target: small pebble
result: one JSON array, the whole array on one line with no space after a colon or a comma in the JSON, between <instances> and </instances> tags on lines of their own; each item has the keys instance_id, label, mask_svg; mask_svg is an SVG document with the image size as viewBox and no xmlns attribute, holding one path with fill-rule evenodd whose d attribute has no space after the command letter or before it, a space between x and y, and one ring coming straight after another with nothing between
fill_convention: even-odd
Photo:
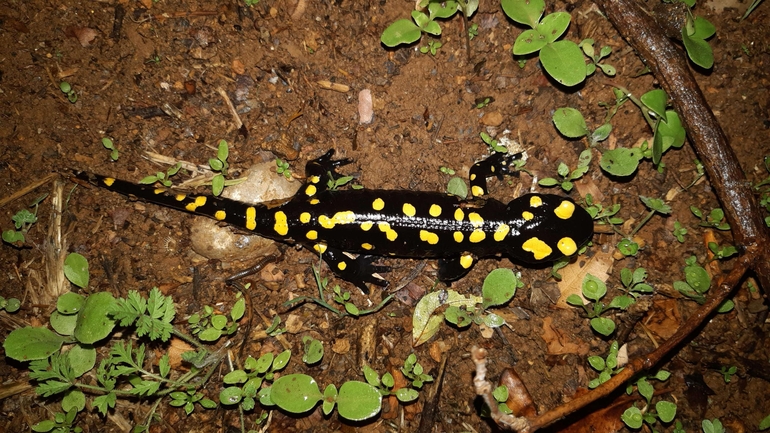
<instances>
[{"instance_id":1,"label":"small pebble","mask_svg":"<svg viewBox=\"0 0 770 433\"><path fill-rule=\"evenodd\" d=\"M358 97L359 103L358 101L359 124L368 124L372 122L373 118L373 105L371 92L369 89L365 89L360 91Z\"/></svg>"}]
</instances>

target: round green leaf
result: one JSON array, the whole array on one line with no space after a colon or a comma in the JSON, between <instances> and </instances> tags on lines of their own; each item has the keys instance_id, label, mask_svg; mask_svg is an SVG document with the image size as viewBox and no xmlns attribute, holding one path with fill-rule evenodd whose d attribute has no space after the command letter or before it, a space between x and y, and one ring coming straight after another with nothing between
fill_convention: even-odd
<instances>
[{"instance_id":1,"label":"round green leaf","mask_svg":"<svg viewBox=\"0 0 770 433\"><path fill-rule=\"evenodd\" d=\"M676 404L668 401L658 401L656 404L656 410L661 421L667 423L672 421L675 417L677 408Z\"/></svg>"},{"instance_id":2,"label":"round green leaf","mask_svg":"<svg viewBox=\"0 0 770 433\"><path fill-rule=\"evenodd\" d=\"M697 292L701 294L705 293L709 289L710 283L710 278L706 270L702 267L697 265L686 266L684 270L686 282Z\"/></svg>"},{"instance_id":3,"label":"round green leaf","mask_svg":"<svg viewBox=\"0 0 770 433\"><path fill-rule=\"evenodd\" d=\"M621 147L603 152L600 163L600 167L609 174L622 177L628 176L636 172L639 162L643 157L643 152L638 148L624 148Z\"/></svg>"},{"instance_id":4,"label":"round green leaf","mask_svg":"<svg viewBox=\"0 0 770 433\"><path fill-rule=\"evenodd\" d=\"M291 355L291 350L285 350L276 356L272 366L273 371L277 371L283 369L288 363L290 359Z\"/></svg>"},{"instance_id":5,"label":"round green leaf","mask_svg":"<svg viewBox=\"0 0 770 433\"><path fill-rule=\"evenodd\" d=\"M472 319L466 311L456 306L449 306L446 310L444 314L446 320L460 328L468 326L472 323Z\"/></svg>"},{"instance_id":6,"label":"round green leaf","mask_svg":"<svg viewBox=\"0 0 770 433\"><path fill-rule=\"evenodd\" d=\"M60 90L64 93L68 93L72 91L72 87L71 87L70 83L66 82L67 81L62 81L60 84Z\"/></svg>"},{"instance_id":7,"label":"round green leaf","mask_svg":"<svg viewBox=\"0 0 770 433\"><path fill-rule=\"evenodd\" d=\"M75 338L81 343L88 344L92 344L107 337L115 326L115 322L109 314L115 304L115 300L112 294L108 292L98 292L91 295L87 298L81 311L78 315L78 318L74 333Z\"/></svg>"},{"instance_id":8,"label":"round green leaf","mask_svg":"<svg viewBox=\"0 0 770 433\"><path fill-rule=\"evenodd\" d=\"M652 111L656 114L658 118L665 118L665 112L667 101L667 96L665 91L661 89L654 89L643 94L640 98L641 102Z\"/></svg>"},{"instance_id":9,"label":"round green leaf","mask_svg":"<svg viewBox=\"0 0 770 433\"><path fill-rule=\"evenodd\" d=\"M570 305L578 307L582 307L584 304L582 299L579 295L575 294L572 294L567 297L566 302Z\"/></svg>"},{"instance_id":10,"label":"round green leaf","mask_svg":"<svg viewBox=\"0 0 770 433\"><path fill-rule=\"evenodd\" d=\"M606 366L604 359L598 356L588 356L588 361L591 367L596 370L599 371L603 371L605 368L605 364Z\"/></svg>"},{"instance_id":11,"label":"round green leaf","mask_svg":"<svg viewBox=\"0 0 770 433\"><path fill-rule=\"evenodd\" d=\"M322 408L325 415L329 415L333 409L336 403L336 398L338 394L335 384L329 384L324 391L324 399L322 404Z\"/></svg>"},{"instance_id":12,"label":"round green leaf","mask_svg":"<svg viewBox=\"0 0 770 433\"><path fill-rule=\"evenodd\" d=\"M396 396L399 401L403 403L407 403L416 400L419 396L418 391L412 388L401 388L396 391Z\"/></svg>"},{"instance_id":13,"label":"round green leaf","mask_svg":"<svg viewBox=\"0 0 770 433\"><path fill-rule=\"evenodd\" d=\"M44 420L32 426L31 425L31 430L35 432L39 432L44 433L53 430L56 425L55 421L51 420Z\"/></svg>"},{"instance_id":14,"label":"round green leaf","mask_svg":"<svg viewBox=\"0 0 770 433\"><path fill-rule=\"evenodd\" d=\"M279 378L274 382L271 388L271 398L274 403L282 409L292 413L303 413L313 409L319 400L323 399L323 394L321 393L315 380L310 376L302 374L290 374Z\"/></svg>"},{"instance_id":15,"label":"round green leaf","mask_svg":"<svg viewBox=\"0 0 770 433\"><path fill-rule=\"evenodd\" d=\"M605 283L591 274L587 274L584 278L582 285L582 293L586 298L594 301L598 301L605 295L607 291Z\"/></svg>"},{"instance_id":16,"label":"round green leaf","mask_svg":"<svg viewBox=\"0 0 770 433\"><path fill-rule=\"evenodd\" d=\"M564 107L556 110L553 115L552 119L558 131L565 136L569 138L579 138L585 136L590 132L583 116L578 110L570 107Z\"/></svg>"},{"instance_id":17,"label":"round green leaf","mask_svg":"<svg viewBox=\"0 0 770 433\"><path fill-rule=\"evenodd\" d=\"M484 281L482 289L483 303L483 308L487 308L491 306L495 306L504 304L512 299L516 291L518 280L516 276L512 270L504 268L494 270L488 274Z\"/></svg>"},{"instance_id":18,"label":"round green leaf","mask_svg":"<svg viewBox=\"0 0 770 433\"><path fill-rule=\"evenodd\" d=\"M271 352L267 352L261 356L256 362L254 366L253 370L261 374L267 372L270 368L272 366L275 355Z\"/></svg>"},{"instance_id":19,"label":"round green leaf","mask_svg":"<svg viewBox=\"0 0 770 433\"><path fill-rule=\"evenodd\" d=\"M697 39L707 39L711 37L716 33L716 29L714 25L706 19L698 15L693 22L694 32L691 36Z\"/></svg>"},{"instance_id":20,"label":"round green leaf","mask_svg":"<svg viewBox=\"0 0 770 433\"><path fill-rule=\"evenodd\" d=\"M7 336L3 344L6 356L19 361L29 361L33 360L44 359L60 349L65 339L46 328L26 326L26 327L14 330Z\"/></svg>"},{"instance_id":21,"label":"round green leaf","mask_svg":"<svg viewBox=\"0 0 770 433\"><path fill-rule=\"evenodd\" d=\"M382 396L378 389L364 382L358 381L347 381L340 387L337 402L338 412L341 417L353 421L359 421L368 419L380 412Z\"/></svg>"},{"instance_id":22,"label":"round green leaf","mask_svg":"<svg viewBox=\"0 0 770 433\"><path fill-rule=\"evenodd\" d=\"M461 198L464 199L468 196L468 189L463 179L456 177L452 177L449 181L447 187L447 191L448 193Z\"/></svg>"},{"instance_id":23,"label":"round green leaf","mask_svg":"<svg viewBox=\"0 0 770 433\"><path fill-rule=\"evenodd\" d=\"M305 345L304 352L303 361L307 364L314 364L320 361L324 357L324 352L323 343L319 340L311 338L309 342Z\"/></svg>"},{"instance_id":24,"label":"round green leaf","mask_svg":"<svg viewBox=\"0 0 770 433\"><path fill-rule=\"evenodd\" d=\"M381 36L381 42L388 47L394 47L401 44L409 44L415 42L420 39L421 33L420 29L411 20L405 19L400 19L393 23L384 30Z\"/></svg>"},{"instance_id":25,"label":"round green leaf","mask_svg":"<svg viewBox=\"0 0 770 433\"><path fill-rule=\"evenodd\" d=\"M708 42L703 39L687 35L687 31L683 28L681 33L683 42L689 58L697 65L705 69L711 69L713 65L714 61L713 51Z\"/></svg>"},{"instance_id":26,"label":"round green leaf","mask_svg":"<svg viewBox=\"0 0 770 433\"><path fill-rule=\"evenodd\" d=\"M198 338L202 341L211 342L215 341L221 337L222 331L218 329L214 328L207 328L198 334Z\"/></svg>"},{"instance_id":27,"label":"round green leaf","mask_svg":"<svg viewBox=\"0 0 770 433\"><path fill-rule=\"evenodd\" d=\"M75 377L79 377L94 368L96 359L96 351L91 345L82 345L78 344L65 353L68 358Z\"/></svg>"},{"instance_id":28,"label":"round green leaf","mask_svg":"<svg viewBox=\"0 0 770 433\"><path fill-rule=\"evenodd\" d=\"M220 330L224 329L227 323L227 317L223 315L216 314L211 317L211 323L213 327L219 330Z\"/></svg>"},{"instance_id":29,"label":"round green leaf","mask_svg":"<svg viewBox=\"0 0 770 433\"><path fill-rule=\"evenodd\" d=\"M501 6L505 14L510 18L518 23L527 25L533 28L536 27L545 8L544 0L501 0Z\"/></svg>"},{"instance_id":30,"label":"round green leaf","mask_svg":"<svg viewBox=\"0 0 770 433\"><path fill-rule=\"evenodd\" d=\"M242 318L245 313L245 309L246 305L244 297L240 297L234 304L232 310L231 308L230 316L235 322Z\"/></svg>"},{"instance_id":31,"label":"round green leaf","mask_svg":"<svg viewBox=\"0 0 770 433\"><path fill-rule=\"evenodd\" d=\"M85 297L76 293L69 292L60 296L57 300L57 311L62 314L69 315L75 314L80 311L83 306L85 302Z\"/></svg>"},{"instance_id":32,"label":"round green leaf","mask_svg":"<svg viewBox=\"0 0 770 433\"><path fill-rule=\"evenodd\" d=\"M249 379L247 373L243 370L235 370L226 374L223 379L223 383L228 384L237 384L247 382L245 381Z\"/></svg>"},{"instance_id":33,"label":"round green leaf","mask_svg":"<svg viewBox=\"0 0 770 433\"><path fill-rule=\"evenodd\" d=\"M72 389L67 391L61 402L61 408L66 412L70 412L72 409L76 412L82 411L85 407L86 400L85 395L82 391L76 389Z\"/></svg>"},{"instance_id":34,"label":"round green leaf","mask_svg":"<svg viewBox=\"0 0 770 433\"><path fill-rule=\"evenodd\" d=\"M641 412L638 408L632 406L625 411L621 416L621 418L626 425L632 429L636 429L641 428L643 422L643 418Z\"/></svg>"},{"instance_id":35,"label":"round green leaf","mask_svg":"<svg viewBox=\"0 0 770 433\"><path fill-rule=\"evenodd\" d=\"M66 315L62 314L58 311L54 311L51 315L49 320L52 328L58 333L62 335L68 336L73 334L77 323L78 317L77 315Z\"/></svg>"},{"instance_id":36,"label":"round green leaf","mask_svg":"<svg viewBox=\"0 0 770 433\"><path fill-rule=\"evenodd\" d=\"M558 82L566 86L574 86L584 81L586 76L586 69L583 54L578 45L571 41L560 40L546 45L540 50L540 60L546 72L550 75Z\"/></svg>"},{"instance_id":37,"label":"round green leaf","mask_svg":"<svg viewBox=\"0 0 770 433\"><path fill-rule=\"evenodd\" d=\"M242 397L242 392L241 388L236 386L231 386L233 387L228 387L221 391L219 395L220 402L224 405L230 405L237 404L241 401Z\"/></svg>"},{"instance_id":38,"label":"round green leaf","mask_svg":"<svg viewBox=\"0 0 770 433\"><path fill-rule=\"evenodd\" d=\"M497 328L505 324L505 319L497 314L490 313L483 317L483 322L487 327L492 328Z\"/></svg>"},{"instance_id":39,"label":"round green leaf","mask_svg":"<svg viewBox=\"0 0 770 433\"><path fill-rule=\"evenodd\" d=\"M67 279L78 287L84 288L88 286L89 279L88 262L85 257L77 253L71 253L65 258L64 265L64 274Z\"/></svg>"},{"instance_id":40,"label":"round green leaf","mask_svg":"<svg viewBox=\"0 0 770 433\"><path fill-rule=\"evenodd\" d=\"M543 18L537 28L537 31L543 35L547 43L555 42L566 30L570 23L571 19L570 14L566 12L556 12L548 15Z\"/></svg>"},{"instance_id":41,"label":"round green leaf","mask_svg":"<svg viewBox=\"0 0 770 433\"><path fill-rule=\"evenodd\" d=\"M518 55L527 55L541 50L547 43L546 39L542 34L535 30L530 29L523 32L517 37L512 50L513 54Z\"/></svg>"},{"instance_id":42,"label":"round green leaf","mask_svg":"<svg viewBox=\"0 0 770 433\"><path fill-rule=\"evenodd\" d=\"M608 336L613 333L615 329L615 325L613 321L609 319L601 317L591 319L590 323L592 328L601 335Z\"/></svg>"}]
</instances>

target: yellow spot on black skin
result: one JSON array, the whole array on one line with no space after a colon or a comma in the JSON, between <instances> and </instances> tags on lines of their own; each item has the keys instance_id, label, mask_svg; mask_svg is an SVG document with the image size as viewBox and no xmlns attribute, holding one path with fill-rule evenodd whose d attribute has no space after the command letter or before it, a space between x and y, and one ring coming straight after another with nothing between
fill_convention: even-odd
<instances>
[{"instance_id":1,"label":"yellow spot on black skin","mask_svg":"<svg viewBox=\"0 0 770 433\"><path fill-rule=\"evenodd\" d=\"M557 246L560 252L567 256L574 254L577 250L577 246L574 240L568 237L564 237L558 241Z\"/></svg>"},{"instance_id":2,"label":"yellow spot on black skin","mask_svg":"<svg viewBox=\"0 0 770 433\"><path fill-rule=\"evenodd\" d=\"M192 202L188 203L185 207L185 209L191 212L195 212L197 208L202 206L206 204L207 198L204 196L198 196Z\"/></svg>"},{"instance_id":3,"label":"yellow spot on black skin","mask_svg":"<svg viewBox=\"0 0 770 433\"><path fill-rule=\"evenodd\" d=\"M309 179L311 183L316 184L320 181L320 177L318 176L311 176Z\"/></svg>"},{"instance_id":4,"label":"yellow spot on black skin","mask_svg":"<svg viewBox=\"0 0 770 433\"><path fill-rule=\"evenodd\" d=\"M336 213L332 218L333 224L349 224L355 222L355 213L351 211L342 211Z\"/></svg>"},{"instance_id":5,"label":"yellow spot on black skin","mask_svg":"<svg viewBox=\"0 0 770 433\"><path fill-rule=\"evenodd\" d=\"M225 219L226 217L226 212L222 210L217 210L214 214L214 218L219 221L221 221Z\"/></svg>"},{"instance_id":6,"label":"yellow spot on black skin","mask_svg":"<svg viewBox=\"0 0 770 433\"><path fill-rule=\"evenodd\" d=\"M475 175L477 174L471 174L470 176L470 180L473 181L475 180L477 176Z\"/></svg>"},{"instance_id":7,"label":"yellow spot on black skin","mask_svg":"<svg viewBox=\"0 0 770 433\"><path fill-rule=\"evenodd\" d=\"M374 248L373 245L372 245L368 243L365 243L361 244L362 249L371 250Z\"/></svg>"},{"instance_id":8,"label":"yellow spot on black skin","mask_svg":"<svg viewBox=\"0 0 770 433\"><path fill-rule=\"evenodd\" d=\"M460 221L462 221L464 218L464 213L462 209L459 208L455 210L454 216L455 220Z\"/></svg>"},{"instance_id":9,"label":"yellow spot on black skin","mask_svg":"<svg viewBox=\"0 0 770 433\"><path fill-rule=\"evenodd\" d=\"M530 206L534 208L536 208L542 205L543 204L542 199L541 197L537 196L532 196L530 199Z\"/></svg>"},{"instance_id":10,"label":"yellow spot on black skin","mask_svg":"<svg viewBox=\"0 0 770 433\"><path fill-rule=\"evenodd\" d=\"M416 214L416 210L414 206L412 204L408 203L404 203L402 207L402 209L403 213L407 216L412 217Z\"/></svg>"},{"instance_id":11,"label":"yellow spot on black skin","mask_svg":"<svg viewBox=\"0 0 770 433\"><path fill-rule=\"evenodd\" d=\"M433 217L437 217L441 215L442 209L439 205L433 204L432 204L429 209L429 214Z\"/></svg>"},{"instance_id":12,"label":"yellow spot on black skin","mask_svg":"<svg viewBox=\"0 0 770 433\"><path fill-rule=\"evenodd\" d=\"M493 236L494 240L498 242L503 241L508 234L510 230L510 227L506 224L503 223L498 226Z\"/></svg>"},{"instance_id":13,"label":"yellow spot on black skin","mask_svg":"<svg viewBox=\"0 0 770 433\"><path fill-rule=\"evenodd\" d=\"M529 221L533 219L534 217L534 216L531 212L525 211L523 213L522 211L522 216L525 220Z\"/></svg>"},{"instance_id":14,"label":"yellow spot on black skin","mask_svg":"<svg viewBox=\"0 0 770 433\"><path fill-rule=\"evenodd\" d=\"M318 221L320 225L324 228L329 229L333 228L335 224L329 217L325 215L322 215L318 217Z\"/></svg>"},{"instance_id":15,"label":"yellow spot on black skin","mask_svg":"<svg viewBox=\"0 0 770 433\"><path fill-rule=\"evenodd\" d=\"M468 269L469 268L473 265L473 261L474 261L472 256L465 254L467 255L462 255L460 258L460 264L464 269Z\"/></svg>"},{"instance_id":16,"label":"yellow spot on black skin","mask_svg":"<svg viewBox=\"0 0 770 433\"><path fill-rule=\"evenodd\" d=\"M471 189L472 195L476 197L479 197L484 195L484 189L477 185L473 185Z\"/></svg>"},{"instance_id":17,"label":"yellow spot on black skin","mask_svg":"<svg viewBox=\"0 0 770 433\"><path fill-rule=\"evenodd\" d=\"M167 190L163 188L156 188L154 191L155 194L158 195L163 193Z\"/></svg>"},{"instance_id":18,"label":"yellow spot on black skin","mask_svg":"<svg viewBox=\"0 0 770 433\"><path fill-rule=\"evenodd\" d=\"M565 200L560 203L560 205L553 211L560 219L567 220L572 217L575 210L575 205L569 201Z\"/></svg>"},{"instance_id":19,"label":"yellow spot on black skin","mask_svg":"<svg viewBox=\"0 0 770 433\"><path fill-rule=\"evenodd\" d=\"M438 235L435 233L425 230L420 230L419 234L420 238L420 240L428 243L431 245L435 245L438 243L439 239Z\"/></svg>"},{"instance_id":20,"label":"yellow spot on black skin","mask_svg":"<svg viewBox=\"0 0 770 433\"><path fill-rule=\"evenodd\" d=\"M312 199L308 202L312 205L315 205L319 203L320 201L320 200L313 198L315 199Z\"/></svg>"},{"instance_id":21,"label":"yellow spot on black skin","mask_svg":"<svg viewBox=\"0 0 770 433\"><path fill-rule=\"evenodd\" d=\"M522 248L524 251L531 252L536 260L541 260L547 257L552 253L552 249L544 242L536 237L532 237L523 243Z\"/></svg>"},{"instance_id":22,"label":"yellow spot on black skin","mask_svg":"<svg viewBox=\"0 0 770 433\"><path fill-rule=\"evenodd\" d=\"M390 224L386 222L380 222L379 224L378 222L378 227L381 232L385 233L386 238L391 241L394 241L398 236L397 232L394 230L390 228Z\"/></svg>"},{"instance_id":23,"label":"yellow spot on black skin","mask_svg":"<svg viewBox=\"0 0 770 433\"><path fill-rule=\"evenodd\" d=\"M287 222L287 218L286 214L282 211L275 212L275 221L274 228L275 232L280 235L285 236L288 232L289 227Z\"/></svg>"},{"instance_id":24,"label":"yellow spot on black skin","mask_svg":"<svg viewBox=\"0 0 770 433\"><path fill-rule=\"evenodd\" d=\"M365 221L360 224L360 228L364 231L367 231L371 229L373 225L373 222L369 221Z\"/></svg>"},{"instance_id":25,"label":"yellow spot on black skin","mask_svg":"<svg viewBox=\"0 0 770 433\"><path fill-rule=\"evenodd\" d=\"M484 240L486 236L486 233L479 229L475 229L469 236L469 241L472 243L476 243L480 242Z\"/></svg>"},{"instance_id":26,"label":"yellow spot on black skin","mask_svg":"<svg viewBox=\"0 0 770 433\"><path fill-rule=\"evenodd\" d=\"M305 190L306 195L308 196L312 196L316 194L317 190L317 188L313 185L308 185L306 189Z\"/></svg>"},{"instance_id":27,"label":"yellow spot on black skin","mask_svg":"<svg viewBox=\"0 0 770 433\"><path fill-rule=\"evenodd\" d=\"M115 181L115 179L113 178L109 178L109 177L103 179L103 182L106 186L111 187Z\"/></svg>"},{"instance_id":28,"label":"yellow spot on black skin","mask_svg":"<svg viewBox=\"0 0 770 433\"><path fill-rule=\"evenodd\" d=\"M484 221L484 219L477 213L473 212L469 214L468 218L474 228L479 228L483 225Z\"/></svg>"},{"instance_id":29,"label":"yellow spot on black skin","mask_svg":"<svg viewBox=\"0 0 770 433\"><path fill-rule=\"evenodd\" d=\"M246 228L250 230L254 230L256 227L256 209L253 207L248 207L246 210L246 220L245 224Z\"/></svg>"},{"instance_id":30,"label":"yellow spot on black skin","mask_svg":"<svg viewBox=\"0 0 770 433\"><path fill-rule=\"evenodd\" d=\"M184 194L179 194L175 195L175 200L179 201L183 201L186 197L186 195Z\"/></svg>"},{"instance_id":31,"label":"yellow spot on black skin","mask_svg":"<svg viewBox=\"0 0 770 433\"><path fill-rule=\"evenodd\" d=\"M327 250L327 246L326 244L318 243L320 244L315 244L313 248L314 248L315 251L322 254L323 253Z\"/></svg>"},{"instance_id":32,"label":"yellow spot on black skin","mask_svg":"<svg viewBox=\"0 0 770 433\"><path fill-rule=\"evenodd\" d=\"M345 270L347 266L346 262L342 261L337 264L337 266L340 271L344 271Z\"/></svg>"},{"instance_id":33,"label":"yellow spot on black skin","mask_svg":"<svg viewBox=\"0 0 770 433\"><path fill-rule=\"evenodd\" d=\"M311 230L306 233L306 238L310 240L316 240L318 236L318 235L317 231L313 230Z\"/></svg>"},{"instance_id":34,"label":"yellow spot on black skin","mask_svg":"<svg viewBox=\"0 0 770 433\"><path fill-rule=\"evenodd\" d=\"M377 211L381 211L384 207L384 201L380 198L378 198L374 200L372 204L372 208Z\"/></svg>"},{"instance_id":35,"label":"yellow spot on black skin","mask_svg":"<svg viewBox=\"0 0 770 433\"><path fill-rule=\"evenodd\" d=\"M300 221L305 224L311 221L311 217L310 213L306 212L302 212L300 215Z\"/></svg>"},{"instance_id":36,"label":"yellow spot on black skin","mask_svg":"<svg viewBox=\"0 0 770 433\"><path fill-rule=\"evenodd\" d=\"M464 238L464 234L462 232L456 231L453 233L453 237L455 241L455 242L460 243L462 242Z\"/></svg>"}]
</instances>

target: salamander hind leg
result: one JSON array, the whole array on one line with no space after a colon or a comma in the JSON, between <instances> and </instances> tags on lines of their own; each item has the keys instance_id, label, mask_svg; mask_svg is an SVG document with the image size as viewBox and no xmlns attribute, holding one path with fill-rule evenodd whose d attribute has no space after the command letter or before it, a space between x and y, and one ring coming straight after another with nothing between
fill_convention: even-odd
<instances>
[{"instance_id":1,"label":"salamander hind leg","mask_svg":"<svg viewBox=\"0 0 770 433\"><path fill-rule=\"evenodd\" d=\"M383 288L388 286L388 282L379 275L379 273L385 273L391 270L389 266L375 265L374 261L380 258L376 256L364 255L352 256L340 250L333 248L325 248L322 254L323 259L337 276L352 283L368 295L369 291L367 284L372 284Z\"/></svg>"},{"instance_id":2,"label":"salamander hind leg","mask_svg":"<svg viewBox=\"0 0 770 433\"><path fill-rule=\"evenodd\" d=\"M510 167L513 160L521 157L522 153L512 154L498 152L481 161L474 164L470 170L470 180L471 190L473 197L482 197L488 193L487 186L487 178L492 176L502 179L503 175L515 173Z\"/></svg>"},{"instance_id":3,"label":"salamander hind leg","mask_svg":"<svg viewBox=\"0 0 770 433\"><path fill-rule=\"evenodd\" d=\"M333 148L320 157L307 162L305 169L307 180L303 190L309 198L318 193L329 189L329 182L342 176L335 171L339 167L352 163L353 160L346 158L336 160L332 158L335 152Z\"/></svg>"},{"instance_id":4,"label":"salamander hind leg","mask_svg":"<svg viewBox=\"0 0 770 433\"><path fill-rule=\"evenodd\" d=\"M441 282L450 282L461 278L467 274L477 261L476 258L469 254L464 254L459 256L439 259L438 277Z\"/></svg>"}]
</instances>

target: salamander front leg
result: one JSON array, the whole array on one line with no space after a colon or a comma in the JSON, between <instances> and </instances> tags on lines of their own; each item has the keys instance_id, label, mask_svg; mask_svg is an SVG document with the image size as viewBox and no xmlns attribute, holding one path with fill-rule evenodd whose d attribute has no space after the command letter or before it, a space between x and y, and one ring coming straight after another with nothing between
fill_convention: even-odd
<instances>
[{"instance_id":1,"label":"salamander front leg","mask_svg":"<svg viewBox=\"0 0 770 433\"><path fill-rule=\"evenodd\" d=\"M323 259L337 276L352 283L362 290L364 293L368 294L369 290L367 283L375 285L383 288L388 286L388 282L379 275L379 273L385 273L391 270L389 266L376 265L372 262L380 258L376 256L362 255L354 257L340 250L332 248L326 248L322 255Z\"/></svg>"},{"instance_id":2,"label":"salamander front leg","mask_svg":"<svg viewBox=\"0 0 770 433\"><path fill-rule=\"evenodd\" d=\"M481 161L474 164L470 170L470 178L471 190L473 197L482 197L488 193L487 186L487 178L494 176L501 180L503 175L515 173L516 172L511 170L510 165L514 159L521 157L522 153L512 154L498 152Z\"/></svg>"},{"instance_id":3,"label":"salamander front leg","mask_svg":"<svg viewBox=\"0 0 770 433\"><path fill-rule=\"evenodd\" d=\"M345 158L336 160L332 159L335 152L333 148L320 157L306 163L305 172L307 179L304 189L305 194L310 197L318 193L329 189L329 182L334 178L342 177L335 171L339 167L352 163L353 159Z\"/></svg>"}]
</instances>

